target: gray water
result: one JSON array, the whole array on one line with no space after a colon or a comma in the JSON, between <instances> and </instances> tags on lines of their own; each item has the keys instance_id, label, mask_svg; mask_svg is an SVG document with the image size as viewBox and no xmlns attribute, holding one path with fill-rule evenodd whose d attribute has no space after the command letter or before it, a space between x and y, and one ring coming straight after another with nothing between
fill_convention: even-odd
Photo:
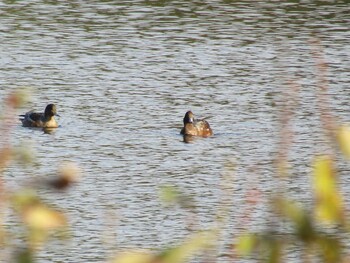
<instances>
[{"instance_id":1,"label":"gray water","mask_svg":"<svg viewBox=\"0 0 350 263\"><path fill-rule=\"evenodd\" d=\"M17 190L33 177L54 175L61 162L68 160L76 162L83 171L82 180L63 194L42 189L40 193L44 199L63 209L70 220L71 238L65 241L49 243L38 256L38 262L104 262L116 251L133 248L140 248L158 251L185 238L189 233L185 211L179 208L165 208L159 197L159 189L165 185L174 185L192 197L196 204L197 228L205 229L213 227L216 214L222 202L222 185L224 174L233 173L232 183L225 185L234 192L226 205L230 207L230 218L220 244L219 261L226 261L225 250L244 229L257 230L265 229L268 219L268 200L277 189L274 165L279 137L279 117L288 79L295 79L301 86L298 105L293 127L295 133L294 142L289 155L291 174L285 191L287 195L308 205L312 202L310 168L313 156L325 150L316 102L316 67L310 52L310 39L316 37L320 39L324 56L329 65L328 71L330 108L340 122L349 122L350 70L350 9L346 1L312 1L315 3L297 3L293 1L24 1L3 1L0 5L0 98L16 88L27 87L34 89L31 102L19 110L19 114L31 109L43 110L47 103L57 103L60 127L51 135L16 125L12 136L15 145L31 142L36 155L37 166L25 168L12 164L5 174L6 183ZM207 117L215 134L213 137L185 143L179 133L186 110L192 110L197 117ZM243 216L247 210L246 196L253 188L260 192L258 204L247 219ZM340 170L344 193L350 194L345 186L349 180L349 163L344 163ZM286 255L297 263L298 250ZM234 172L224 167L235 163Z\"/></svg>"}]
</instances>

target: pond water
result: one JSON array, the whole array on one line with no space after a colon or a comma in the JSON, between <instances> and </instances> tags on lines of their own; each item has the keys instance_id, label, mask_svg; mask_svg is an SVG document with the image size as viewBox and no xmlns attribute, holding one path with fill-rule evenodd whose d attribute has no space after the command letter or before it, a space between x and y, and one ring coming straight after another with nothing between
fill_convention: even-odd
<instances>
[{"instance_id":1,"label":"pond water","mask_svg":"<svg viewBox=\"0 0 350 263\"><path fill-rule=\"evenodd\" d=\"M326 149L320 123L316 100L317 83L315 62L311 54L310 40L315 37L319 38L328 68L329 103L333 113L342 122L350 122L350 30L350 9L347 1L313 1L309 3L289 1L120 1L3 1L0 5L0 99L16 88L27 87L33 88L32 99L18 114L31 109L43 110L47 103L55 103L58 109L60 126L52 135L16 125L12 136L15 145L30 142L37 156L35 167L24 168L12 164L5 173L5 179L9 187L22 187L34 176L52 176L60 163L68 160L76 162L83 171L82 181L62 194L43 189L40 193L44 199L63 209L68 216L71 226L71 238L66 241L49 243L38 256L38 262L104 262L116 251L131 248L143 248L158 251L185 238L190 233L187 212L179 208L165 208L159 196L160 188L165 185L176 186L195 200L195 228L205 229L213 227L218 210L223 204L230 209L230 215L220 246L218 262L227 262L227 248L244 229L263 230L268 224L268 200L278 188L274 166L279 136L281 105L284 100L288 100L288 80L294 79L300 86L297 109L293 120L294 142L289 154L292 175L288 178L285 191L287 195L308 205L312 203L310 167L314 155ZM179 133L186 110L192 110L197 117L207 117L214 132L213 137L185 143ZM345 186L349 180L349 166L346 162L340 169L344 192L350 194ZM251 212L248 208L247 195L253 191L259 193L258 204ZM299 254L296 250L286 256L297 263ZM222 184L232 192L231 198L226 199ZM224 178L226 174L231 174L233 179L227 184ZM234 171L226 167L234 165Z\"/></svg>"}]
</instances>

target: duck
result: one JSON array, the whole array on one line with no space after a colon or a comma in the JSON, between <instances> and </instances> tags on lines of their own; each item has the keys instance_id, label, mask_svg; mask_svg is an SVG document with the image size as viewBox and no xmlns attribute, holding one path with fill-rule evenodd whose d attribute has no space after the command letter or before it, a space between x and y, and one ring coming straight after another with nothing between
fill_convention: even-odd
<instances>
[{"instance_id":1,"label":"duck","mask_svg":"<svg viewBox=\"0 0 350 263\"><path fill-rule=\"evenodd\" d=\"M181 130L180 134L185 135L208 137L213 135L213 132L209 124L206 120L202 119L203 120L195 120L192 111L187 111L185 115L183 120L184 126Z\"/></svg>"},{"instance_id":2,"label":"duck","mask_svg":"<svg viewBox=\"0 0 350 263\"><path fill-rule=\"evenodd\" d=\"M33 111L34 110L28 112L23 115L20 115L20 121L22 122L22 126L25 127L33 127L52 128L56 128L58 127L58 123L56 121L54 117L56 115L58 116L55 104L48 104L45 109L44 113L40 113Z\"/></svg>"}]
</instances>

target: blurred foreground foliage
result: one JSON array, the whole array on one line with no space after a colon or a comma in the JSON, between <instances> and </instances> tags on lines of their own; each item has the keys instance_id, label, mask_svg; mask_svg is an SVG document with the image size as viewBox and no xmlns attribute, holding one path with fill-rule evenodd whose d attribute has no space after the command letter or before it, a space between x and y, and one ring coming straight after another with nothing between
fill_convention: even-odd
<instances>
[{"instance_id":1,"label":"blurred foreground foliage","mask_svg":"<svg viewBox=\"0 0 350 263\"><path fill-rule=\"evenodd\" d=\"M312 164L313 202L312 206L305 207L302 203L289 200L283 193L284 189L277 189L276 194L272 198L271 203L274 212L280 219L275 229L260 233L243 233L236 242L236 252L243 256L254 256L262 262L285 262L286 251L293 249L301 253L301 262L350 262L350 258L348 252L349 218L345 204L344 198L338 186L337 162L343 159L338 156L338 148L346 159L350 159L350 127L340 122L331 112L329 108L328 83L326 78L327 72L327 64L324 60L318 40L314 39L310 43L312 55L315 61L317 77L316 77L317 85L315 89L317 99L315 112L318 113L329 150L327 153L315 156ZM289 176L286 166L288 153L292 141L293 133L291 124L297 104L289 101L295 101L300 88L295 82L290 82L288 95L281 111L281 134L280 151L277 158L278 176L277 181Z\"/></svg>"},{"instance_id":2,"label":"blurred foreground foliage","mask_svg":"<svg viewBox=\"0 0 350 263\"><path fill-rule=\"evenodd\" d=\"M312 165L313 191L314 201L312 207L305 207L300 203L288 199L283 193L283 189L279 189L271 198L271 205L274 215L280 219L276 227L259 232L242 231L241 235L233 237L226 256L230 262L237 262L244 258L253 258L261 262L286 262L285 257L290 249L297 247L297 251L301 251L301 262L350 262L349 257L345 249L348 240L346 237L349 233L349 217L347 213L344 198L338 188L338 176L335 168L337 160L335 152L340 149L344 156L350 160L350 127L335 121L327 106L327 83L324 78L326 65L322 60L318 48L313 50L318 72L318 109L325 132L333 149L330 153L320 155L315 157ZM2 143L0 150L0 248L7 248L13 243L20 244L10 248L16 256L9 258L1 254L0 260L7 262L29 263L35 261L35 253L52 237L66 237L66 234L57 235L58 232L66 233L69 225L66 215L59 209L42 201L36 192L35 187L14 191L7 189L3 172L16 157L22 155L17 152L23 152L21 159L27 162L31 159L31 152L27 150L16 150L10 144L10 131L16 120L15 111L25 100L25 94L21 92L14 92L3 101L4 108L0 121ZM222 206L218 209L216 220L211 229L194 229L196 218L195 209L196 205L192 197L173 186L165 186L161 189L160 196L163 202L169 207L176 206L188 213L188 228L192 234L177 244L157 252L153 250L142 250L138 249L117 253L107 261L113 263L179 263L190 262L193 257L199 257L201 262L216 262L218 258L218 243L220 242L224 227L229 219L230 204L225 198L230 199L232 195L232 187L226 187L232 183L230 176L224 176L221 189L222 196ZM288 174L286 153L292 140L284 134L290 134L290 129L293 112L296 105L292 103L282 109L280 153L277 158L277 175L276 180L283 180ZM62 190L75 181L79 172L74 164L70 163L62 166L56 178L46 182L47 186ZM23 232L16 236L10 235L6 228L6 211L9 207L19 219ZM296 93L300 89L296 84L292 83L289 89ZM225 170L230 171L234 168L230 163ZM255 198L249 198L252 205L257 202ZM20 242L12 242L11 239L15 239Z\"/></svg>"},{"instance_id":3,"label":"blurred foreground foliage","mask_svg":"<svg viewBox=\"0 0 350 263\"><path fill-rule=\"evenodd\" d=\"M11 132L14 125L18 125L16 114L16 109L26 102L29 95L28 89L23 89L10 93L3 101L3 106L0 117L0 221L0 262L10 262L27 263L34 262L36 252L41 249L46 242L53 237L66 238L68 231L68 221L64 212L52 205L42 201L37 192L38 188L43 186L57 189L63 187L56 187L55 182L65 181L65 187L74 182L78 178L79 172L79 168L74 164L70 162L63 164L58 171L57 175L51 179L45 179L29 184L21 189L13 190L8 187L4 175L5 169L13 162L18 164L29 165L34 159L32 150L25 146L12 146L10 143ZM17 218L18 224L12 224L8 225L7 218L12 217Z\"/></svg>"}]
</instances>

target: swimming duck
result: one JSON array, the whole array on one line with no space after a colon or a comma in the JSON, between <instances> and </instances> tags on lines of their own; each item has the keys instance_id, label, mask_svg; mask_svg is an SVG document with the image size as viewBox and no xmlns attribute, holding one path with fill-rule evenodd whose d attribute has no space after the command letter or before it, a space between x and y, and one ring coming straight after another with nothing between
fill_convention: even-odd
<instances>
[{"instance_id":1,"label":"swimming duck","mask_svg":"<svg viewBox=\"0 0 350 263\"><path fill-rule=\"evenodd\" d=\"M209 124L206 120L196 120L194 119L194 115L191 111L187 111L183 119L184 125L180 133L184 135L188 135L206 137L213 135L213 132Z\"/></svg>"},{"instance_id":2,"label":"swimming duck","mask_svg":"<svg viewBox=\"0 0 350 263\"><path fill-rule=\"evenodd\" d=\"M24 127L32 127L53 128L57 128L58 124L53 116L57 115L56 108L57 107L53 104L48 104L45 109L45 113L38 113L33 111L30 111L23 115L20 115L20 119Z\"/></svg>"}]
</instances>

